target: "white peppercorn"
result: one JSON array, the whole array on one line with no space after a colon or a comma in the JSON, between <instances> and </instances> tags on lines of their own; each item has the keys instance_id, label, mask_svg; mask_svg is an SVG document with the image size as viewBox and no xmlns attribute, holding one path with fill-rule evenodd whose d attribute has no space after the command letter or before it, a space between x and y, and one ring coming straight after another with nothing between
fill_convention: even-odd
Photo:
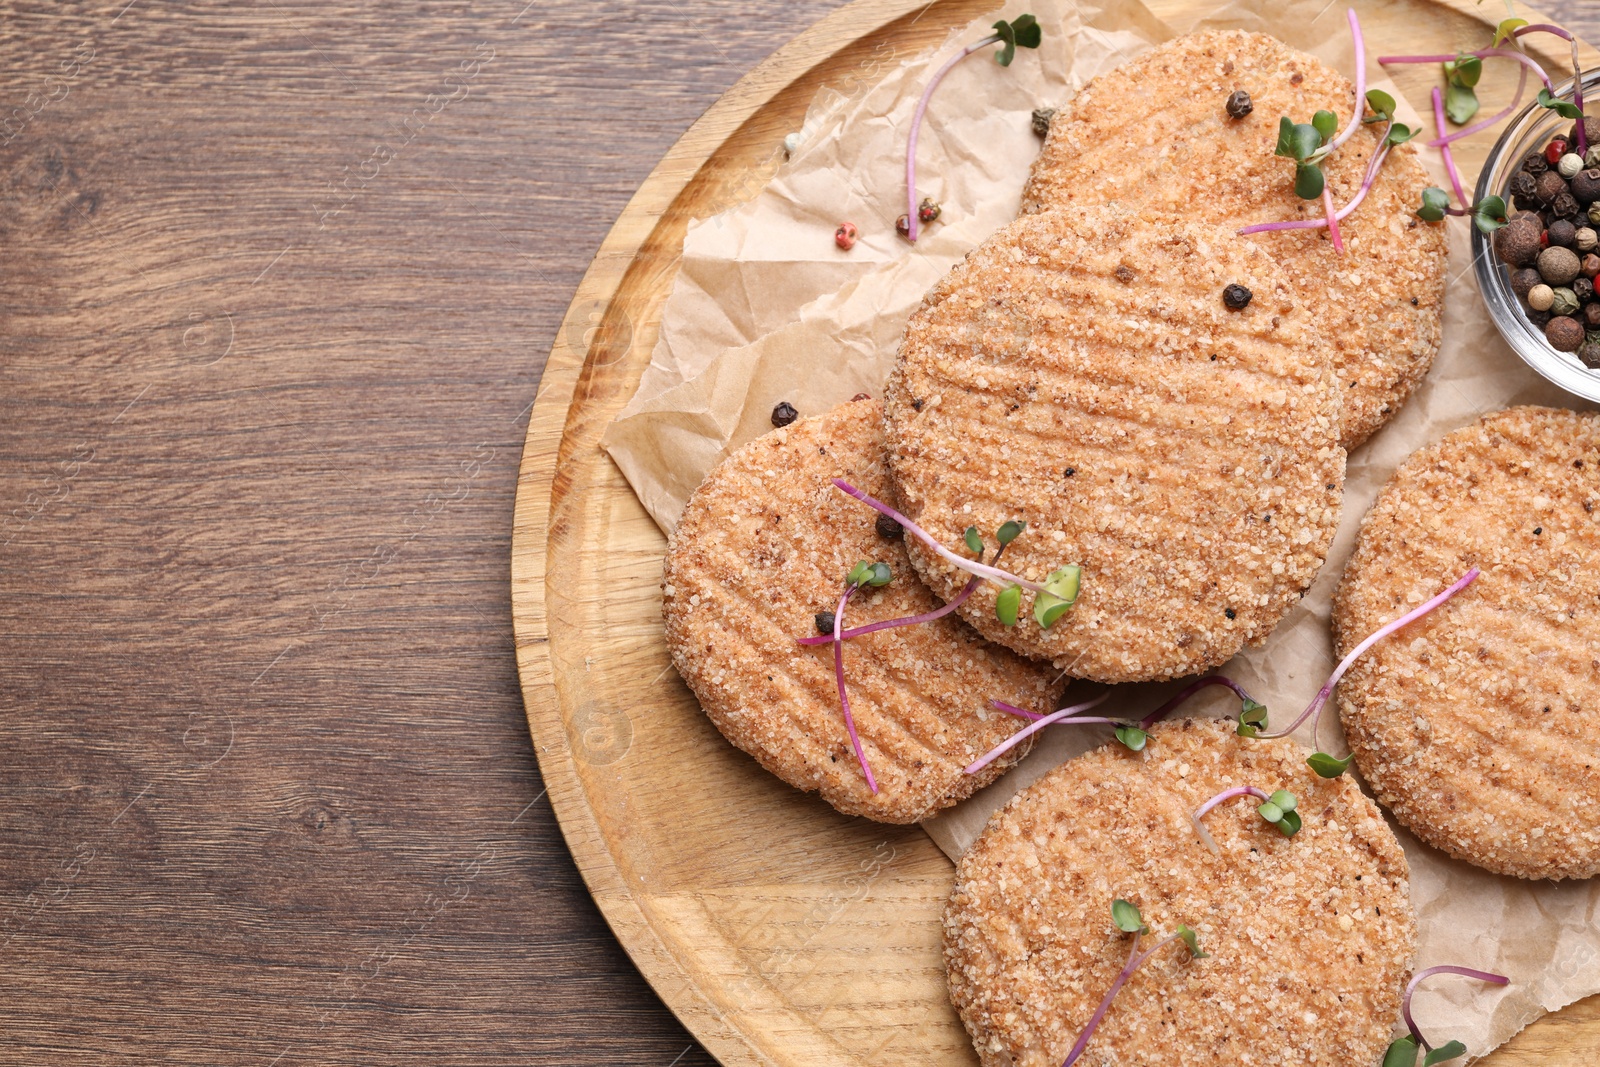
<instances>
[{"instance_id":1,"label":"white peppercorn","mask_svg":"<svg viewBox=\"0 0 1600 1067\"><path fill-rule=\"evenodd\" d=\"M1584 169L1584 161L1582 156L1569 152L1560 157L1557 163L1557 170L1563 178L1570 179Z\"/></svg>"},{"instance_id":2,"label":"white peppercorn","mask_svg":"<svg viewBox=\"0 0 1600 1067\"><path fill-rule=\"evenodd\" d=\"M1576 248L1581 251L1586 252L1592 251L1600 241L1600 233L1591 227L1585 225L1576 231L1574 239Z\"/></svg>"},{"instance_id":3,"label":"white peppercorn","mask_svg":"<svg viewBox=\"0 0 1600 1067\"><path fill-rule=\"evenodd\" d=\"M1528 307L1536 311L1546 311L1550 310L1554 301L1554 289L1545 283L1533 287L1529 292L1527 298Z\"/></svg>"}]
</instances>

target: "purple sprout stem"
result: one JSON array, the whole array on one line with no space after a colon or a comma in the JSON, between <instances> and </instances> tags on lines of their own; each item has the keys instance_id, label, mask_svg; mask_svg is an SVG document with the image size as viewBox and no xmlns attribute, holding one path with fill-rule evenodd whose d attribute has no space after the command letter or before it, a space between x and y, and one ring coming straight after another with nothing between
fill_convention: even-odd
<instances>
[{"instance_id":1,"label":"purple sprout stem","mask_svg":"<svg viewBox=\"0 0 1600 1067\"><path fill-rule=\"evenodd\" d=\"M1508 107L1491 117L1475 123L1451 134L1426 142L1429 147L1441 148L1458 140L1496 125L1515 111L1519 105L1526 88L1528 68L1519 66L1519 83L1512 102Z\"/></svg>"},{"instance_id":2,"label":"purple sprout stem","mask_svg":"<svg viewBox=\"0 0 1600 1067\"><path fill-rule=\"evenodd\" d=\"M1317 695L1300 715L1285 729L1273 732L1264 732L1259 735L1264 738L1277 738L1292 734L1309 716L1316 715L1318 720L1314 725L1314 737L1320 725L1321 712L1338 682L1354 662L1378 641L1438 608L1475 581L1482 574L1479 568L1473 567L1447 589L1413 610L1379 628L1357 645L1338 665Z\"/></svg>"},{"instance_id":3,"label":"purple sprout stem","mask_svg":"<svg viewBox=\"0 0 1600 1067\"><path fill-rule=\"evenodd\" d=\"M840 637L843 641L883 630L934 621L958 609L973 593L981 582L980 578L972 578L957 596L939 608L917 615L900 617L842 631ZM797 645L810 646L834 642L834 637L827 635L817 635L797 639Z\"/></svg>"},{"instance_id":4,"label":"purple sprout stem","mask_svg":"<svg viewBox=\"0 0 1600 1067\"><path fill-rule=\"evenodd\" d=\"M998 710L1014 716L1036 721L1046 717L1039 714L999 700L991 700L991 706ZM1081 724L1104 724L1123 725L1123 720L1118 720L1106 717L1096 717L1080 715L1058 720L1058 724L1076 725Z\"/></svg>"},{"instance_id":5,"label":"purple sprout stem","mask_svg":"<svg viewBox=\"0 0 1600 1067\"><path fill-rule=\"evenodd\" d=\"M916 153L921 125L933 93L946 74L958 63L969 55L1002 40L998 34L993 34L970 46L945 62L931 78L915 110L909 135L906 166L908 241L914 244L918 237L918 208L916 188Z\"/></svg>"},{"instance_id":6,"label":"purple sprout stem","mask_svg":"<svg viewBox=\"0 0 1600 1067\"><path fill-rule=\"evenodd\" d=\"M1473 52L1450 55L1420 55L1379 57L1377 61L1380 65L1453 62L1465 55L1482 59L1494 57L1512 58L1516 60L1537 74L1548 89L1553 93L1554 89L1549 77L1538 63L1524 53L1514 49L1498 48L1489 48Z\"/></svg>"},{"instance_id":7,"label":"purple sprout stem","mask_svg":"<svg viewBox=\"0 0 1600 1067\"><path fill-rule=\"evenodd\" d=\"M1001 569L959 556L942 545L918 525L901 513L883 502L879 501L842 479L834 478L832 483L841 491L894 520L944 559L970 574L998 582L1018 585L1036 593L1047 592L1042 585L1027 580Z\"/></svg>"},{"instance_id":8,"label":"purple sprout stem","mask_svg":"<svg viewBox=\"0 0 1600 1067\"><path fill-rule=\"evenodd\" d=\"M1441 156L1449 175L1456 196L1463 209L1470 209L1470 204L1463 191L1460 175L1455 165L1450 147L1447 143L1440 147ZM1443 137L1445 133L1445 117L1443 107L1441 90L1436 86L1432 89L1432 99L1436 126L1439 136Z\"/></svg>"},{"instance_id":9,"label":"purple sprout stem","mask_svg":"<svg viewBox=\"0 0 1600 1067\"><path fill-rule=\"evenodd\" d=\"M1338 227L1338 219L1333 206L1330 188L1325 183L1322 196L1325 212L1324 220L1329 230L1332 243L1335 250L1341 253L1345 250Z\"/></svg>"},{"instance_id":10,"label":"purple sprout stem","mask_svg":"<svg viewBox=\"0 0 1600 1067\"><path fill-rule=\"evenodd\" d=\"M1347 141L1357 127L1361 125L1365 110L1366 64L1363 36L1355 9L1347 9L1355 53L1356 85L1354 111L1349 122L1328 147L1330 152L1337 149Z\"/></svg>"},{"instance_id":11,"label":"purple sprout stem","mask_svg":"<svg viewBox=\"0 0 1600 1067\"><path fill-rule=\"evenodd\" d=\"M1141 729L1147 730L1156 723L1162 720L1175 709L1203 689L1212 686L1222 686L1228 688L1243 701L1253 701L1252 697L1240 686L1225 676L1213 675L1194 681L1166 702L1146 716L1138 723Z\"/></svg>"},{"instance_id":12,"label":"purple sprout stem","mask_svg":"<svg viewBox=\"0 0 1600 1067\"><path fill-rule=\"evenodd\" d=\"M1107 700L1111 694L1109 690L1100 696L1082 704L1071 706L1038 718L965 768L964 774L972 775L977 774L995 760L1026 739L1044 728L1097 706Z\"/></svg>"},{"instance_id":13,"label":"purple sprout stem","mask_svg":"<svg viewBox=\"0 0 1600 1067\"><path fill-rule=\"evenodd\" d=\"M1411 1035L1424 1050L1430 1050L1432 1046L1424 1039L1412 1016L1411 1009L1411 1002L1413 994L1420 983L1429 978L1441 974L1448 974L1471 978L1501 986L1509 985L1510 979L1506 976L1463 967L1445 965L1429 968L1415 975L1408 985L1405 991L1402 1010L1404 1020Z\"/></svg>"},{"instance_id":14,"label":"purple sprout stem","mask_svg":"<svg viewBox=\"0 0 1600 1067\"><path fill-rule=\"evenodd\" d=\"M1140 934L1135 933L1127 962L1104 997L1064 1061L1062 1067L1072 1067L1085 1050L1092 1036L1103 1019L1116 995L1136 971L1156 953L1169 944L1180 939L1180 935L1176 933L1169 935L1142 954L1138 953Z\"/></svg>"},{"instance_id":15,"label":"purple sprout stem","mask_svg":"<svg viewBox=\"0 0 1600 1067\"><path fill-rule=\"evenodd\" d=\"M1233 799L1244 796L1251 796L1265 802L1271 799L1269 794L1253 786L1240 786L1223 791L1202 804L1200 808L1196 810L1192 817L1197 824L1202 817L1219 805Z\"/></svg>"},{"instance_id":16,"label":"purple sprout stem","mask_svg":"<svg viewBox=\"0 0 1600 1067\"><path fill-rule=\"evenodd\" d=\"M1257 224L1237 230L1239 236L1260 232L1297 229L1317 229L1332 226L1336 227L1337 221L1341 221L1354 211L1365 198L1392 146L1380 142L1380 146L1371 159L1360 189L1347 205L1331 216L1332 223L1328 217ZM1393 125L1392 121L1386 129L1382 139L1387 140L1388 131ZM1327 192L1326 186L1324 192L1326 198Z\"/></svg>"},{"instance_id":17,"label":"purple sprout stem","mask_svg":"<svg viewBox=\"0 0 1600 1067\"><path fill-rule=\"evenodd\" d=\"M861 744L848 700L843 658L842 623L846 606L853 595L860 587L852 582L844 591L835 614L833 639L836 678L843 716L852 745L862 768L870 791L875 795L879 792L877 784Z\"/></svg>"}]
</instances>

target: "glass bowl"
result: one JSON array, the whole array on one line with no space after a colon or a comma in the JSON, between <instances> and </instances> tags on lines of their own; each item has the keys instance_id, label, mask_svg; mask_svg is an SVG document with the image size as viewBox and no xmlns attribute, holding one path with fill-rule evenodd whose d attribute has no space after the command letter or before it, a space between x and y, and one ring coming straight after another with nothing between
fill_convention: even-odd
<instances>
[{"instance_id":1,"label":"glass bowl","mask_svg":"<svg viewBox=\"0 0 1600 1067\"><path fill-rule=\"evenodd\" d=\"M1564 390L1591 401L1600 401L1600 371L1585 367L1575 353L1561 352L1550 346L1542 331L1529 322L1520 300L1510 286L1510 269L1494 255L1491 237L1472 227L1472 241L1475 276L1494 323L1511 348L1532 369ZM1535 103L1530 104L1512 120L1487 157L1477 181L1474 203L1488 195L1501 195L1510 206L1509 182L1523 158L1531 151L1540 150L1555 133L1570 129L1574 123ZM1600 68L1583 73L1584 100L1600 103ZM1572 79L1555 86L1556 97L1571 98Z\"/></svg>"}]
</instances>

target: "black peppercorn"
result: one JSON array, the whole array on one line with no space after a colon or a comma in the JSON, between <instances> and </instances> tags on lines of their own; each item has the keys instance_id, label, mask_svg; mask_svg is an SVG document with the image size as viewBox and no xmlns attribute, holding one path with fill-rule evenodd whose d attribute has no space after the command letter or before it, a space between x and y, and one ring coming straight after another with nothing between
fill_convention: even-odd
<instances>
[{"instance_id":1,"label":"black peppercorn","mask_svg":"<svg viewBox=\"0 0 1600 1067\"><path fill-rule=\"evenodd\" d=\"M1588 304L1595 299L1595 289L1593 283L1588 279L1580 276L1571 283L1569 287L1573 292L1580 304Z\"/></svg>"},{"instance_id":2,"label":"black peppercorn","mask_svg":"<svg viewBox=\"0 0 1600 1067\"><path fill-rule=\"evenodd\" d=\"M1512 196L1512 203L1514 208L1525 211L1532 209L1538 206L1538 200L1532 197L1526 197Z\"/></svg>"},{"instance_id":3,"label":"black peppercorn","mask_svg":"<svg viewBox=\"0 0 1600 1067\"><path fill-rule=\"evenodd\" d=\"M1541 250L1541 226L1534 220L1527 218L1518 218L1496 231L1492 238L1492 246L1496 255L1507 264L1519 266L1532 262Z\"/></svg>"},{"instance_id":4,"label":"black peppercorn","mask_svg":"<svg viewBox=\"0 0 1600 1067\"><path fill-rule=\"evenodd\" d=\"M910 229L909 216L905 214L901 214L897 219L895 225L897 234L902 237L909 238Z\"/></svg>"},{"instance_id":5,"label":"black peppercorn","mask_svg":"<svg viewBox=\"0 0 1600 1067\"><path fill-rule=\"evenodd\" d=\"M1540 311L1530 309L1527 314L1529 322L1537 328L1542 330L1551 320L1553 316L1548 310Z\"/></svg>"},{"instance_id":6,"label":"black peppercorn","mask_svg":"<svg viewBox=\"0 0 1600 1067\"><path fill-rule=\"evenodd\" d=\"M902 537L904 529L900 523L889 516L880 514L875 522L875 532L882 538L891 540Z\"/></svg>"},{"instance_id":7,"label":"black peppercorn","mask_svg":"<svg viewBox=\"0 0 1600 1067\"><path fill-rule=\"evenodd\" d=\"M1535 197L1537 192L1537 182L1534 176L1524 171L1519 171L1513 177L1510 184L1510 190L1514 198L1521 198L1526 199Z\"/></svg>"},{"instance_id":8,"label":"black peppercorn","mask_svg":"<svg viewBox=\"0 0 1600 1067\"><path fill-rule=\"evenodd\" d=\"M789 402L785 401L775 406L771 414L771 422L774 427L782 428L791 424L797 420L799 416L797 409Z\"/></svg>"},{"instance_id":9,"label":"black peppercorn","mask_svg":"<svg viewBox=\"0 0 1600 1067\"><path fill-rule=\"evenodd\" d=\"M1569 191L1568 183L1555 171L1548 170L1538 176L1536 180L1536 197L1544 204L1548 205L1553 203L1557 196Z\"/></svg>"},{"instance_id":10,"label":"black peppercorn","mask_svg":"<svg viewBox=\"0 0 1600 1067\"><path fill-rule=\"evenodd\" d=\"M1244 309L1251 301L1253 294L1251 290L1239 284L1230 284L1223 290L1223 300L1228 309L1237 311Z\"/></svg>"},{"instance_id":11,"label":"black peppercorn","mask_svg":"<svg viewBox=\"0 0 1600 1067\"><path fill-rule=\"evenodd\" d=\"M835 627L835 615L832 611L818 612L814 617L814 623L819 634L826 635L831 635Z\"/></svg>"},{"instance_id":12,"label":"black peppercorn","mask_svg":"<svg viewBox=\"0 0 1600 1067\"><path fill-rule=\"evenodd\" d=\"M1592 368L1600 367L1600 343L1587 342L1579 349L1578 356L1587 367Z\"/></svg>"},{"instance_id":13,"label":"black peppercorn","mask_svg":"<svg viewBox=\"0 0 1600 1067\"><path fill-rule=\"evenodd\" d=\"M1575 244L1576 228L1571 221L1564 219L1558 219L1550 225L1547 232L1550 245L1570 248Z\"/></svg>"},{"instance_id":14,"label":"black peppercorn","mask_svg":"<svg viewBox=\"0 0 1600 1067\"><path fill-rule=\"evenodd\" d=\"M1582 317L1587 328L1591 330L1600 329L1600 302L1593 302L1584 306L1582 310Z\"/></svg>"},{"instance_id":15,"label":"black peppercorn","mask_svg":"<svg viewBox=\"0 0 1600 1067\"><path fill-rule=\"evenodd\" d=\"M1242 119L1249 115L1254 108L1249 94L1243 90L1235 90L1227 99L1225 106L1226 113L1235 120Z\"/></svg>"},{"instance_id":16,"label":"black peppercorn","mask_svg":"<svg viewBox=\"0 0 1600 1067\"><path fill-rule=\"evenodd\" d=\"M1545 336L1549 343L1559 351L1576 352L1585 342L1585 331L1579 321L1567 316L1554 316L1544 327Z\"/></svg>"},{"instance_id":17,"label":"black peppercorn","mask_svg":"<svg viewBox=\"0 0 1600 1067\"><path fill-rule=\"evenodd\" d=\"M1225 610L1225 616L1230 620L1234 620L1236 617L1236 611L1230 607Z\"/></svg>"},{"instance_id":18,"label":"black peppercorn","mask_svg":"<svg viewBox=\"0 0 1600 1067\"><path fill-rule=\"evenodd\" d=\"M1579 172L1571 181L1570 189L1574 196L1581 202L1587 204L1600 199L1600 169L1590 168Z\"/></svg>"},{"instance_id":19,"label":"black peppercorn","mask_svg":"<svg viewBox=\"0 0 1600 1067\"><path fill-rule=\"evenodd\" d=\"M1512 272L1510 279L1511 287L1518 297L1525 300L1530 290L1535 286L1542 283L1542 278L1536 268L1524 267Z\"/></svg>"},{"instance_id":20,"label":"black peppercorn","mask_svg":"<svg viewBox=\"0 0 1600 1067\"><path fill-rule=\"evenodd\" d=\"M1534 151L1526 155L1521 165L1521 169L1536 177L1549 169L1549 165L1542 152Z\"/></svg>"},{"instance_id":21,"label":"black peppercorn","mask_svg":"<svg viewBox=\"0 0 1600 1067\"><path fill-rule=\"evenodd\" d=\"M1057 109L1053 108L1038 108L1033 111L1031 117L1032 129L1036 136L1044 137L1048 135L1051 121Z\"/></svg>"},{"instance_id":22,"label":"black peppercorn","mask_svg":"<svg viewBox=\"0 0 1600 1067\"><path fill-rule=\"evenodd\" d=\"M1552 210L1555 216L1566 219L1575 218L1581 213L1582 209L1576 198L1569 192L1565 192L1556 197L1552 205Z\"/></svg>"}]
</instances>

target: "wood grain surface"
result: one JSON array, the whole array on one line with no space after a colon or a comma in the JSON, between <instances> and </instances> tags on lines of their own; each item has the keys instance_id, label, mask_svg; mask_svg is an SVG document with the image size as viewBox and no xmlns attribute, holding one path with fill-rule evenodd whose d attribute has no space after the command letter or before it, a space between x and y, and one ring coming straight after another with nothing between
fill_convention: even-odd
<instances>
[{"instance_id":1,"label":"wood grain surface","mask_svg":"<svg viewBox=\"0 0 1600 1067\"><path fill-rule=\"evenodd\" d=\"M630 195L692 121L751 67L839 0L396 2L64 2L0 3L0 939L0 1064L606 1064L699 1067L712 1063L645 985L592 904L555 825L530 748L515 667L508 580L513 495L529 407L577 282ZM1592 40L1600 36L1593 5L1546 3Z\"/></svg>"}]
</instances>

